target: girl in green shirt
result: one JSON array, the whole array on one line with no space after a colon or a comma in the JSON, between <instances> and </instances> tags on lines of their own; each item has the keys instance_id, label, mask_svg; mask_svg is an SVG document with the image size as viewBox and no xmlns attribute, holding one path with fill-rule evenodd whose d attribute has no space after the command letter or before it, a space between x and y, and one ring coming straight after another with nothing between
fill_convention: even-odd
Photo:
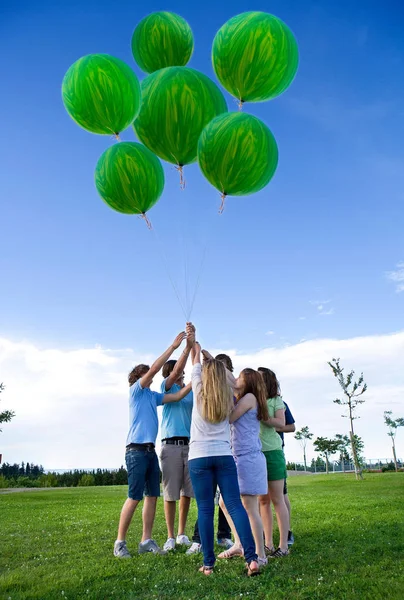
<instances>
[{"instance_id":1,"label":"girl in green shirt","mask_svg":"<svg viewBox=\"0 0 404 600\"><path fill-rule=\"evenodd\" d=\"M268 478L268 493L260 497L260 509L265 535L265 541L270 557L275 558L288 556L288 545L289 517L283 494L284 482L287 476L285 458L282 449L282 441L276 430L277 427L285 427L285 407L281 397L279 383L274 372L261 366L258 371L262 374L267 390L269 419L260 425L260 437L262 445L262 450L266 458ZM273 545L273 529L270 502L274 505L280 536L280 541L277 550Z\"/></svg>"}]
</instances>

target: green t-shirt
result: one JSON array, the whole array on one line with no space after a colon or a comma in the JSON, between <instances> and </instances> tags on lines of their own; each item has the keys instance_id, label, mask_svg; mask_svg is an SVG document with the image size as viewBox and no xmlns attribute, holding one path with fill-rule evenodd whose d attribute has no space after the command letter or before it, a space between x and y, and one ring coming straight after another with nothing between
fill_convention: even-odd
<instances>
[{"instance_id":1,"label":"green t-shirt","mask_svg":"<svg viewBox=\"0 0 404 600\"><path fill-rule=\"evenodd\" d=\"M269 427L261 423L260 426L260 437L262 445L262 451L282 450L282 441L275 428L273 427ZM270 418L274 418L276 411L281 409L285 410L284 403L282 397L278 396L277 397L268 399L267 403L269 415Z\"/></svg>"}]
</instances>

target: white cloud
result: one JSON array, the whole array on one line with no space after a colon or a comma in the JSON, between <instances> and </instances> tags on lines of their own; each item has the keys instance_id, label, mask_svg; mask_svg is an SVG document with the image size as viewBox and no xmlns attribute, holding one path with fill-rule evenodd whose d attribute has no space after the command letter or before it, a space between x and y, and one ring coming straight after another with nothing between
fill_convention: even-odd
<instances>
[{"instance_id":1,"label":"white cloud","mask_svg":"<svg viewBox=\"0 0 404 600\"><path fill-rule=\"evenodd\" d=\"M318 314L324 316L328 316L333 315L335 311L333 307L330 307L327 311L325 307L333 301L329 299L327 300L317 300L309 301L309 303L317 308Z\"/></svg>"},{"instance_id":2,"label":"white cloud","mask_svg":"<svg viewBox=\"0 0 404 600\"><path fill-rule=\"evenodd\" d=\"M151 362L152 357L142 355L131 349L105 349L101 347L67 350L55 348L42 348L32 342L16 342L0 338L0 378L7 386L1 397L1 407L15 410L16 416L11 423L5 424L0 438L3 460L10 462L31 461L41 463L47 468L116 467L123 463L128 421L127 392L127 373L136 362ZM360 337L343 340L327 339L310 340L280 348L269 348L247 354L223 348L212 349L212 352L224 351L231 355L236 373L246 366L269 366L276 371L282 386L283 395L293 412L298 428L308 425L315 436L330 436L347 431L348 421L340 417L342 410L332 402L340 393L337 382L326 362L340 356L342 365L357 372L363 371L369 388L365 396L367 402L359 408L360 419L355 422L357 433L364 438L366 455L371 458L390 457L390 442L383 423L383 411L391 408L398 417L404 415L404 332L388 335ZM301 460L301 450L293 435L287 435L286 442L287 455L290 460ZM404 435L397 434L397 454L404 458ZM160 379L156 379L154 386L157 390ZM310 458L315 454L309 447Z\"/></svg>"},{"instance_id":3,"label":"white cloud","mask_svg":"<svg viewBox=\"0 0 404 600\"><path fill-rule=\"evenodd\" d=\"M271 336L274 335L275 332L271 330L267 331L266 334L267 336Z\"/></svg>"},{"instance_id":4,"label":"white cloud","mask_svg":"<svg viewBox=\"0 0 404 600\"><path fill-rule=\"evenodd\" d=\"M404 291L404 262L399 262L396 267L396 270L388 272L386 274L387 279L395 283L396 285L396 293L400 293Z\"/></svg>"}]
</instances>

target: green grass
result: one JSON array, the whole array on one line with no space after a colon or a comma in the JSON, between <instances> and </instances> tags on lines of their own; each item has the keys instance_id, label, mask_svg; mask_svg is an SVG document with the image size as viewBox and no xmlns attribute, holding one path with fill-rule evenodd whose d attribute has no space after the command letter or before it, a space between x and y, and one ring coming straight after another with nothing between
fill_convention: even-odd
<instances>
[{"instance_id":1,"label":"green grass","mask_svg":"<svg viewBox=\"0 0 404 600\"><path fill-rule=\"evenodd\" d=\"M126 495L125 487L77 488L0 495L0 598L15 600L37 599L52 600L93 599L158 599L162 600L278 599L400 599L404 599L404 474L368 474L363 482L356 482L351 475L310 476L290 477L289 484L296 543L290 556L286 559L272 562L260 577L247 579L242 560L219 563L212 577L208 578L197 573L201 557L186 557L181 550L167 557L135 554L141 527L140 512L136 514L128 538L128 546L134 553L134 558L126 561L114 559L112 551L120 509ZM154 537L162 544L166 535L161 501L159 501ZM196 512L193 502L189 525L193 524Z\"/></svg>"}]
</instances>

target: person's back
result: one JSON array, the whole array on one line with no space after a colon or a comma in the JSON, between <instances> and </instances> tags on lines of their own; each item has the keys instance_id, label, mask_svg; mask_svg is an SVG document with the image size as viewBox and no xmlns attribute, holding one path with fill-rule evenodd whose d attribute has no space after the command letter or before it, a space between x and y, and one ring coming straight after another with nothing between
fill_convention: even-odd
<instances>
[{"instance_id":1,"label":"person's back","mask_svg":"<svg viewBox=\"0 0 404 600\"><path fill-rule=\"evenodd\" d=\"M231 424L231 444L233 455L239 456L255 452L261 451L262 446L259 435L260 433L260 422L258 419L258 411L256 407L247 411L236 421Z\"/></svg>"}]
</instances>

